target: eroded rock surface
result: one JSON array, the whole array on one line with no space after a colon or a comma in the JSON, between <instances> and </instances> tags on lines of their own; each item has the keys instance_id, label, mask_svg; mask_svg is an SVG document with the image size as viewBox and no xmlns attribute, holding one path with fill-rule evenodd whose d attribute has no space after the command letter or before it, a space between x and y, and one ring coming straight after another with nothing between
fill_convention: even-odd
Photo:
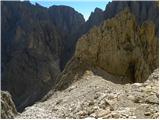
<instances>
[{"instance_id":1,"label":"eroded rock surface","mask_svg":"<svg viewBox=\"0 0 160 120\"><path fill-rule=\"evenodd\" d=\"M95 67L99 67L109 73L115 75L122 77L124 81L125 80L129 82L144 82L147 78L158 65L158 38L156 37L154 24L151 22L145 22L141 27L136 24L135 18L127 9L122 12L115 17L111 19L107 20L100 26L92 29L85 35L80 38L77 43L75 54L68 64L63 72L62 76L61 76L58 84L62 87L74 80L74 75L70 75L73 74L80 73L76 71L75 73L76 68L78 71L83 65L84 69L89 67L87 66ZM73 72L66 72L71 71Z\"/></svg>"},{"instance_id":2,"label":"eroded rock surface","mask_svg":"<svg viewBox=\"0 0 160 120\"><path fill-rule=\"evenodd\" d=\"M4 119L9 119L13 118L18 114L14 104L12 100L12 98L10 94L8 93L10 92L5 91L1 91L1 118Z\"/></svg>"},{"instance_id":3,"label":"eroded rock surface","mask_svg":"<svg viewBox=\"0 0 160 120\"><path fill-rule=\"evenodd\" d=\"M82 76L75 82L69 87L63 91L50 91L51 96L47 100L43 102L39 102L30 107L27 107L24 112L16 117L17 118L51 118L49 119L56 118L84 118L93 118L91 119L98 118L109 119L113 118L115 119L120 118L133 119L137 118L138 119L144 119L151 118L157 119L159 116L159 90L158 77L159 69L156 69L149 77L144 83L124 84L119 84L109 81L112 79L113 81L121 78L114 76L99 69L98 70L101 75L97 73L96 69L95 71L86 70Z\"/></svg>"},{"instance_id":4,"label":"eroded rock surface","mask_svg":"<svg viewBox=\"0 0 160 120\"><path fill-rule=\"evenodd\" d=\"M66 46L72 42L72 40L68 41L68 37L72 35L72 32L78 28L84 21L83 16L72 8L65 6L53 7L48 9L37 4L33 5L28 1L21 2L11 1L3 1L2 4L2 89L10 92L12 96L18 110L21 111L27 106L32 104L38 100L50 90L55 84L57 75L61 72L61 62L63 58L64 53Z\"/></svg>"}]
</instances>

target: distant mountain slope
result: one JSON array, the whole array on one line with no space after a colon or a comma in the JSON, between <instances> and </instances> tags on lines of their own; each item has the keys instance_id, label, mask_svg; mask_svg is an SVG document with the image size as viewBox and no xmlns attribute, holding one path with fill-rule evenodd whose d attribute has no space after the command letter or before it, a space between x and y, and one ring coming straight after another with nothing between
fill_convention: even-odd
<instances>
[{"instance_id":1,"label":"distant mountain slope","mask_svg":"<svg viewBox=\"0 0 160 120\"><path fill-rule=\"evenodd\" d=\"M60 7L54 6L48 9L41 6L37 4L35 6L26 1L27 2L16 2L12 1L6 2L2 2L2 89L8 90L11 94L18 110L22 110L26 106L32 104L46 94L49 89L54 86L55 81L56 77L61 71L60 67L61 65L61 58L64 54L67 44L69 44L73 41L67 38L72 35L73 30L76 30L84 21L85 23L83 16L70 7L58 6Z\"/></svg>"},{"instance_id":2,"label":"distant mountain slope","mask_svg":"<svg viewBox=\"0 0 160 120\"><path fill-rule=\"evenodd\" d=\"M80 14L72 8L65 6L51 6L48 10L49 15L52 21L60 33L61 33L63 45L64 45L64 49L63 49L60 61L60 66L61 70L63 70L66 63L70 58L71 57L71 53L73 50L73 46L75 46L75 41L76 41L75 37L77 37L77 35L76 31L79 31L80 26L85 23L85 21L82 15Z\"/></svg>"}]
</instances>

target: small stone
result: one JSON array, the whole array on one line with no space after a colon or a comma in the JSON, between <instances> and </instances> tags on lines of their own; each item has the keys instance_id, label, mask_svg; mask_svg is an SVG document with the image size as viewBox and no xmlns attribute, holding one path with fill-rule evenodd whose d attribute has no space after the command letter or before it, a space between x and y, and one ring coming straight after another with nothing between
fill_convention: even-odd
<instances>
[{"instance_id":1,"label":"small stone","mask_svg":"<svg viewBox=\"0 0 160 120\"><path fill-rule=\"evenodd\" d=\"M148 92L152 91L152 87L150 86L146 86L144 89L144 91Z\"/></svg>"},{"instance_id":2,"label":"small stone","mask_svg":"<svg viewBox=\"0 0 160 120\"><path fill-rule=\"evenodd\" d=\"M158 97L154 94L155 95L148 96L145 101L148 103L158 104L159 102L159 101Z\"/></svg>"},{"instance_id":3,"label":"small stone","mask_svg":"<svg viewBox=\"0 0 160 120\"><path fill-rule=\"evenodd\" d=\"M154 113L152 116L152 119L158 119L159 117L159 112L156 112L158 113Z\"/></svg>"},{"instance_id":4,"label":"small stone","mask_svg":"<svg viewBox=\"0 0 160 120\"><path fill-rule=\"evenodd\" d=\"M110 111L114 111L114 109L111 105L110 107Z\"/></svg>"},{"instance_id":5,"label":"small stone","mask_svg":"<svg viewBox=\"0 0 160 120\"><path fill-rule=\"evenodd\" d=\"M119 117L120 119L120 115L116 112L113 112L112 114L112 118L118 119Z\"/></svg>"},{"instance_id":6,"label":"small stone","mask_svg":"<svg viewBox=\"0 0 160 120\"><path fill-rule=\"evenodd\" d=\"M84 116L87 114L86 111L79 111L77 114L77 115Z\"/></svg>"},{"instance_id":7,"label":"small stone","mask_svg":"<svg viewBox=\"0 0 160 120\"><path fill-rule=\"evenodd\" d=\"M141 103L142 101L141 97L135 97L134 102L137 103Z\"/></svg>"},{"instance_id":8,"label":"small stone","mask_svg":"<svg viewBox=\"0 0 160 120\"><path fill-rule=\"evenodd\" d=\"M60 103L64 100L60 99L56 102L56 105L60 104Z\"/></svg>"},{"instance_id":9,"label":"small stone","mask_svg":"<svg viewBox=\"0 0 160 120\"><path fill-rule=\"evenodd\" d=\"M72 86L68 88L68 90L69 92L76 88L76 86Z\"/></svg>"},{"instance_id":10,"label":"small stone","mask_svg":"<svg viewBox=\"0 0 160 120\"><path fill-rule=\"evenodd\" d=\"M130 95L126 97L129 98L127 99L134 101L135 99L136 98L132 95Z\"/></svg>"},{"instance_id":11,"label":"small stone","mask_svg":"<svg viewBox=\"0 0 160 120\"><path fill-rule=\"evenodd\" d=\"M94 109L90 107L86 109L88 110L87 111L88 115L92 114L94 111Z\"/></svg>"},{"instance_id":12,"label":"small stone","mask_svg":"<svg viewBox=\"0 0 160 120\"><path fill-rule=\"evenodd\" d=\"M109 111L111 110L106 109L108 110L99 110L96 115L98 117L103 117L111 112Z\"/></svg>"},{"instance_id":13,"label":"small stone","mask_svg":"<svg viewBox=\"0 0 160 120\"><path fill-rule=\"evenodd\" d=\"M100 104L99 102L99 107L104 109L110 104L105 100L101 100Z\"/></svg>"},{"instance_id":14,"label":"small stone","mask_svg":"<svg viewBox=\"0 0 160 120\"><path fill-rule=\"evenodd\" d=\"M53 108L52 111L57 111L58 109L57 108Z\"/></svg>"},{"instance_id":15,"label":"small stone","mask_svg":"<svg viewBox=\"0 0 160 120\"><path fill-rule=\"evenodd\" d=\"M108 98L110 100L115 99L117 97L116 94L112 94L114 93L110 94L109 93Z\"/></svg>"},{"instance_id":16,"label":"small stone","mask_svg":"<svg viewBox=\"0 0 160 120\"><path fill-rule=\"evenodd\" d=\"M85 75L93 75L93 72L88 70L86 70L85 73Z\"/></svg>"},{"instance_id":17,"label":"small stone","mask_svg":"<svg viewBox=\"0 0 160 120\"><path fill-rule=\"evenodd\" d=\"M158 79L158 75L153 74L153 78L156 79Z\"/></svg>"},{"instance_id":18,"label":"small stone","mask_svg":"<svg viewBox=\"0 0 160 120\"><path fill-rule=\"evenodd\" d=\"M146 116L150 116L152 114L149 112L145 112L144 115Z\"/></svg>"},{"instance_id":19,"label":"small stone","mask_svg":"<svg viewBox=\"0 0 160 120\"><path fill-rule=\"evenodd\" d=\"M100 108L98 106L94 106L93 109L94 110L96 110Z\"/></svg>"},{"instance_id":20,"label":"small stone","mask_svg":"<svg viewBox=\"0 0 160 120\"><path fill-rule=\"evenodd\" d=\"M94 105L94 101L89 101L88 106L90 106Z\"/></svg>"},{"instance_id":21,"label":"small stone","mask_svg":"<svg viewBox=\"0 0 160 120\"><path fill-rule=\"evenodd\" d=\"M142 86L142 83L135 83L132 85L138 86L138 87Z\"/></svg>"},{"instance_id":22,"label":"small stone","mask_svg":"<svg viewBox=\"0 0 160 120\"><path fill-rule=\"evenodd\" d=\"M96 113L92 113L90 116L90 117L97 118L96 115Z\"/></svg>"},{"instance_id":23,"label":"small stone","mask_svg":"<svg viewBox=\"0 0 160 120\"><path fill-rule=\"evenodd\" d=\"M112 118L112 114L107 114L109 115L105 115L104 117L101 118L103 119L107 119Z\"/></svg>"},{"instance_id":24,"label":"small stone","mask_svg":"<svg viewBox=\"0 0 160 120\"><path fill-rule=\"evenodd\" d=\"M98 94L95 94L94 99L98 99L99 95L98 97Z\"/></svg>"}]
</instances>

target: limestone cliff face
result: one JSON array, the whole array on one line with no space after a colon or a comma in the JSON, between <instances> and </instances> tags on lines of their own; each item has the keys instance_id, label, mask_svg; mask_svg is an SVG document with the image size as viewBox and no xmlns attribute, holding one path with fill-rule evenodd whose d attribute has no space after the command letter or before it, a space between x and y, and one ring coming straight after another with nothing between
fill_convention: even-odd
<instances>
[{"instance_id":1,"label":"limestone cliff face","mask_svg":"<svg viewBox=\"0 0 160 120\"><path fill-rule=\"evenodd\" d=\"M129 9L131 13L135 16L137 24L142 25L143 22L146 21L152 21L155 25L156 30L156 34L158 37L159 30L158 25L159 27L159 11L157 2L153 1L112 1L107 4L105 9L104 11L98 8L95 9L94 12L92 12L88 20L80 26L80 30L78 31L76 31L76 35L74 39L75 39L75 41L71 48L72 48L70 54L69 52L70 59L73 54L74 54L74 50L75 48L76 42L82 35L87 33L92 27L97 26L98 26L106 20L116 16L118 13L126 9L127 8Z\"/></svg>"},{"instance_id":2,"label":"limestone cliff face","mask_svg":"<svg viewBox=\"0 0 160 120\"><path fill-rule=\"evenodd\" d=\"M104 22L100 27L94 28L86 35L84 36L78 41L75 56L81 60L79 61L85 61L91 64L98 66L103 69L110 73L117 75L120 75L130 77L132 81L140 82L144 81L156 66L158 67L158 39L155 35L155 27L153 23L143 23L142 27L137 26L134 16L128 12L126 9L125 11L121 13L114 18L111 19Z\"/></svg>"},{"instance_id":3,"label":"limestone cliff face","mask_svg":"<svg viewBox=\"0 0 160 120\"><path fill-rule=\"evenodd\" d=\"M87 34L83 36L78 40L74 57L71 60L67 65L60 80L59 84L61 87L74 79L74 75L75 71L81 69L79 66L83 67L85 70L89 66L94 67L98 67L111 74L122 77L125 80L129 82L142 82L146 80L149 75L158 65L158 39L155 34L155 25L151 22L144 22L141 27L137 25L134 15L130 13L128 9L117 15L113 18L106 20L101 26L92 28ZM67 71L73 71L68 73ZM65 77L69 75L69 78Z\"/></svg>"},{"instance_id":4,"label":"limestone cliff face","mask_svg":"<svg viewBox=\"0 0 160 120\"><path fill-rule=\"evenodd\" d=\"M157 4L156 1L123 1L121 2L117 1L113 1L109 3L108 3L104 12L105 19L111 18L115 16L115 15L121 11L122 11L127 8L131 11L131 13L135 15L136 20L137 24L141 25L144 21L149 20L147 21L152 21L155 25L157 37L158 35L159 28L158 30L159 22L159 12L158 8L159 9Z\"/></svg>"},{"instance_id":5,"label":"limestone cliff face","mask_svg":"<svg viewBox=\"0 0 160 120\"><path fill-rule=\"evenodd\" d=\"M1 91L1 118L4 119L11 119L15 117L16 114L17 116L17 111L13 102L11 96L8 92L4 91Z\"/></svg>"},{"instance_id":6,"label":"limestone cliff face","mask_svg":"<svg viewBox=\"0 0 160 120\"><path fill-rule=\"evenodd\" d=\"M126 9L127 8L129 9L131 13L135 15L136 20L137 24L141 25L144 21L148 20L153 22L156 26L156 33L158 37L158 33L159 29L158 30L159 22L159 10L157 2L153 1L112 1L107 4L105 9L104 11L98 8L95 9L94 12L92 12L89 18L81 27L81 31L78 31L80 35L84 34L90 30L93 26L96 26L100 24L104 21L115 16L120 12Z\"/></svg>"}]
</instances>

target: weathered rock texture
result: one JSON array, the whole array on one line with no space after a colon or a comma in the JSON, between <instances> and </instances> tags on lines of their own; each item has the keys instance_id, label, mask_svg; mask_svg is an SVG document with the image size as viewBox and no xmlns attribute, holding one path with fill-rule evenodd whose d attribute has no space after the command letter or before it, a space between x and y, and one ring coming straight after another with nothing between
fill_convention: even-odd
<instances>
[{"instance_id":1,"label":"weathered rock texture","mask_svg":"<svg viewBox=\"0 0 160 120\"><path fill-rule=\"evenodd\" d=\"M59 6L59 7L54 6L48 9L41 6L37 4L35 6L26 1L24 2L8 2L4 1L6 2L2 2L2 89L8 90L11 94L18 110L23 110L27 106L32 104L46 94L51 87L54 87L56 77L61 71L60 67L63 56L66 49L67 44L72 43L72 40L68 41L68 37L72 35L74 30L78 29L78 28L84 21L83 16L70 7Z\"/></svg>"},{"instance_id":2,"label":"weathered rock texture","mask_svg":"<svg viewBox=\"0 0 160 120\"><path fill-rule=\"evenodd\" d=\"M146 21L152 21L155 25L156 30L156 34L158 37L159 30L158 25L159 27L159 9L158 4L154 1L112 1L107 4L105 9L104 11L98 8L95 9L94 12L92 12L88 20L80 26L80 30L78 31L76 31L76 36L73 37L75 38L71 38L75 40L74 44L73 44L69 47L70 52L69 52L67 60L69 60L69 58L71 58L74 53L75 49L76 42L82 35L86 33L95 26L99 26L104 21L113 17L119 13L127 8L128 8L133 15L135 15L136 20L137 24L142 25L143 22ZM64 65L62 66L64 67Z\"/></svg>"},{"instance_id":3,"label":"weathered rock texture","mask_svg":"<svg viewBox=\"0 0 160 120\"><path fill-rule=\"evenodd\" d=\"M17 115L17 111L15 107L14 102L12 100L11 96L8 92L4 91L1 91L1 118L4 119L9 119L13 118Z\"/></svg>"},{"instance_id":4,"label":"weathered rock texture","mask_svg":"<svg viewBox=\"0 0 160 120\"><path fill-rule=\"evenodd\" d=\"M66 63L70 58L72 54L73 50L73 46L75 46L76 39L74 38L78 36L77 35L76 31L79 31L79 27L83 24L85 23L85 21L82 15L76 11L72 8L67 6L51 6L48 10L49 15L52 21L58 30L61 34L62 39L63 47L64 48L60 57L60 66L61 70L63 70Z\"/></svg>"},{"instance_id":5,"label":"weathered rock texture","mask_svg":"<svg viewBox=\"0 0 160 120\"><path fill-rule=\"evenodd\" d=\"M117 16L116 17L111 19L104 22L103 25L97 28L93 28L88 34L84 36L78 41L76 51L74 56L81 60L79 61L84 61L88 63L88 64L92 64L101 68L107 71L112 74L125 76L130 77L132 81L141 82L145 80L151 72L156 67L158 66L158 38L156 38L155 33L155 27L153 23L145 23L139 28L136 24L136 22L134 16L129 13L130 12L126 10L126 11L121 13Z\"/></svg>"},{"instance_id":6,"label":"weathered rock texture","mask_svg":"<svg viewBox=\"0 0 160 120\"><path fill-rule=\"evenodd\" d=\"M131 13L135 15L136 20L139 25L143 24L143 22L147 20L152 21L155 25L156 30L156 34L158 37L159 29L159 9L158 5L156 1L125 1L121 2L117 1L113 1L109 3L108 3L104 12L105 19L111 18L115 16L115 15L121 11L122 11L127 8L131 11Z\"/></svg>"},{"instance_id":7,"label":"weathered rock texture","mask_svg":"<svg viewBox=\"0 0 160 120\"><path fill-rule=\"evenodd\" d=\"M62 91L50 91L51 96L46 100L42 102L37 103L32 106L25 108L27 109L15 118L28 119L47 119L61 118L66 119L81 119L87 118L94 119L98 118L105 119L119 119L117 118L124 119L158 119L159 115L159 86L158 82L159 80L158 76L159 72L159 68L155 70L144 83L124 84L117 84L109 80L117 80L118 78L99 69L100 74L98 76L97 71L93 72L89 70L85 71L85 73L79 78L77 77L78 80L66 89ZM104 76L108 76L105 79Z\"/></svg>"},{"instance_id":8,"label":"weathered rock texture","mask_svg":"<svg viewBox=\"0 0 160 120\"><path fill-rule=\"evenodd\" d=\"M154 1L112 1L107 4L105 9L104 11L100 10L102 9L96 8L94 12L92 12L89 18L81 27L81 31L76 31L79 32L79 37L83 34L84 34L90 30L93 26L97 26L101 24L103 21L113 17L119 13L127 8L131 11L131 13L135 15L136 20L137 24L141 25L144 21L148 20L153 22L155 24L156 30L156 34L158 37L159 30L158 25L159 27L159 9L158 4Z\"/></svg>"},{"instance_id":9,"label":"weathered rock texture","mask_svg":"<svg viewBox=\"0 0 160 120\"><path fill-rule=\"evenodd\" d=\"M49 91L51 87L54 88L55 84L61 77L56 78L61 71L65 67L63 74L69 74L61 78L60 83L69 85L72 81L73 76L78 73L80 77L83 73L84 69L89 66L87 62L80 62L77 58L89 61L91 66L95 65L113 74L121 75L128 78L132 78L132 81L143 81L149 73L153 70L157 63L156 56L154 56L158 45L155 41L153 23L142 23L147 20L148 20L154 23L156 29L155 32L158 33L158 6L154 1L142 2L120 2L114 1L108 4L105 11L97 8L94 11L87 22L85 22L83 16L70 7L64 6L53 6L49 8L45 8L37 4L35 6L30 4L28 1L22 2L11 2L3 1L2 4L2 89L10 91L11 94L18 110L23 110L23 108L34 103L34 102L38 100ZM76 58L74 56L66 66L65 65L72 56L74 52L77 40L94 26L99 25L104 21L115 16L116 14L127 8L135 15L136 21L139 25L144 24L139 28L130 24L134 24L134 20L130 20L131 23L127 23L128 27L132 29L131 31L127 30L123 22L116 22L110 25L113 31L108 28L105 29L111 33L106 33L104 28L94 28L91 33L82 38L82 42L89 44L87 41L91 42L91 46L89 47L80 43L78 46L82 45L90 55L86 59L85 54L80 57L83 50L78 47L77 48ZM101 38L106 39L103 35L107 35L109 42L108 44L101 40ZM112 54L117 50L120 51L111 56L110 49L113 49ZM116 64L124 69L116 68ZM122 27L124 28L124 33L121 31ZM120 59L116 61L115 56ZM113 60L113 64L108 64ZM113 36L113 42L110 42L112 38ZM116 27L115 23L120 26ZM136 35L132 35L135 31ZM98 47L102 44L102 48ZM107 45L108 49L104 49ZM103 53L107 51L107 55ZM142 69L145 69L143 74ZM90 39L86 36L92 37ZM94 41L96 44L92 45ZM124 60L126 62L120 62ZM108 61L105 64L104 61ZM122 32L122 36L120 36ZM114 45L110 44L114 43Z\"/></svg>"},{"instance_id":10,"label":"weathered rock texture","mask_svg":"<svg viewBox=\"0 0 160 120\"><path fill-rule=\"evenodd\" d=\"M122 77L124 81L125 80L129 82L144 82L154 69L158 67L158 39L155 34L155 25L151 22L144 22L141 27L137 25L134 15L131 14L127 8L126 10L117 15L113 18L105 21L101 26L92 28L88 33L80 38L77 43L75 54L72 59L68 63L62 75L59 79L60 79L58 85L60 85L62 88L68 84L72 81L74 81L74 77L78 74L82 73L83 74L83 69L85 69L89 66L94 67L98 67L102 69L111 74ZM80 70L82 72L78 73Z\"/></svg>"}]
</instances>

